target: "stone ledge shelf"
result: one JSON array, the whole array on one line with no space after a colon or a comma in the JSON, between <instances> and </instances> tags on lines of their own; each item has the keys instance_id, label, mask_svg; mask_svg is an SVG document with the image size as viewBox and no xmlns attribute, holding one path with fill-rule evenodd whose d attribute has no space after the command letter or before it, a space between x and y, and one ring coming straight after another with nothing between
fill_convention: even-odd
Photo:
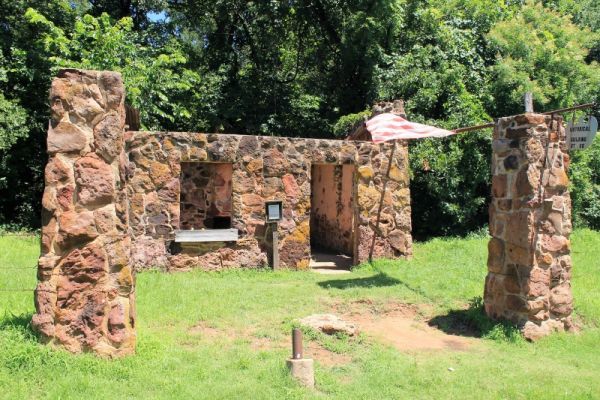
<instances>
[{"instance_id":1,"label":"stone ledge shelf","mask_svg":"<svg viewBox=\"0 0 600 400\"><path fill-rule=\"evenodd\" d=\"M217 229L195 230L177 230L175 236L175 242L180 243L191 243L214 242L227 242L238 241L239 238L238 229Z\"/></svg>"}]
</instances>

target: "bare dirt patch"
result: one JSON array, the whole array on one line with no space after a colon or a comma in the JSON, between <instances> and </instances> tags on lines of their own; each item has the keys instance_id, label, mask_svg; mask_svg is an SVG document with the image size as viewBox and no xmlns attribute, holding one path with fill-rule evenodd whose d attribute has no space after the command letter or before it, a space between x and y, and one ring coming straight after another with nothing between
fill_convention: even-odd
<instances>
[{"instance_id":1,"label":"bare dirt patch","mask_svg":"<svg viewBox=\"0 0 600 400\"><path fill-rule=\"evenodd\" d=\"M279 350L280 349L285 348L287 344L281 341L280 341L265 337L259 337L253 336L249 338L250 342L250 346L252 350L257 351L267 351L275 349Z\"/></svg>"},{"instance_id":2,"label":"bare dirt patch","mask_svg":"<svg viewBox=\"0 0 600 400\"><path fill-rule=\"evenodd\" d=\"M230 338L232 339L236 337L235 331L231 330L221 329L216 328L209 325L206 322L202 321L189 329L189 333L195 336L199 336L210 339L225 338Z\"/></svg>"},{"instance_id":3,"label":"bare dirt patch","mask_svg":"<svg viewBox=\"0 0 600 400\"><path fill-rule=\"evenodd\" d=\"M304 353L305 357L314 359L317 362L324 366L329 367L339 366L351 363L352 359L349 355L336 353L329 350L325 348L318 343L313 341L305 342Z\"/></svg>"},{"instance_id":4,"label":"bare dirt patch","mask_svg":"<svg viewBox=\"0 0 600 400\"><path fill-rule=\"evenodd\" d=\"M289 349L291 357L291 343L289 338L272 338L263 336L259 337L253 327L238 331L233 329L224 329L216 328L203 321L188 329L190 335L199 339L232 341L238 339L242 339L248 342L251 349L256 352ZM309 340L304 340L304 353L305 357L312 358L317 362L326 367L333 367L348 364L352 362L352 358L348 355L335 353L327 349L317 342ZM196 340L182 342L182 345L189 347L197 346L199 342Z\"/></svg>"},{"instance_id":5,"label":"bare dirt patch","mask_svg":"<svg viewBox=\"0 0 600 400\"><path fill-rule=\"evenodd\" d=\"M478 343L477 339L448 334L428 325L425 318L431 311L431 307L426 305L405 304L394 302L375 302L367 299L354 302L334 305L334 308L343 318L356 323L360 331L373 338L405 352L416 351L446 350L453 351L466 351Z\"/></svg>"},{"instance_id":6,"label":"bare dirt patch","mask_svg":"<svg viewBox=\"0 0 600 400\"><path fill-rule=\"evenodd\" d=\"M224 340L229 342L240 339L249 343L250 348L254 351L265 351L284 348L288 345L282 341L262 336L257 336L255 330L252 326L242 330L216 328L203 321L190 328L188 331L192 336L209 340Z\"/></svg>"}]
</instances>

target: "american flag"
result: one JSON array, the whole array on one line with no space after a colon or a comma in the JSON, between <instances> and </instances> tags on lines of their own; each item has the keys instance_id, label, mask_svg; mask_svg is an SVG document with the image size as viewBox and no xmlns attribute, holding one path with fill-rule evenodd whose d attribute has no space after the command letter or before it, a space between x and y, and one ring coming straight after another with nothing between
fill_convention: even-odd
<instances>
[{"instance_id":1,"label":"american flag","mask_svg":"<svg viewBox=\"0 0 600 400\"><path fill-rule=\"evenodd\" d=\"M400 139L414 139L432 137L444 137L456 134L456 132L421 124L411 122L395 114L389 113L383 113L372 118L366 122L367 129L371 134L373 143L379 143L391 140Z\"/></svg>"}]
</instances>

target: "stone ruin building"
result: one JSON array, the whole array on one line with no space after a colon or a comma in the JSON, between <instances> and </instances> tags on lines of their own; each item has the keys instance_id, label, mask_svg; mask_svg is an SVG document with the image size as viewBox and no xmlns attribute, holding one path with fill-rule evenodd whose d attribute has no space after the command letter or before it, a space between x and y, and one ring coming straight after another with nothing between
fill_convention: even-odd
<instances>
[{"instance_id":1,"label":"stone ruin building","mask_svg":"<svg viewBox=\"0 0 600 400\"><path fill-rule=\"evenodd\" d=\"M33 324L44 340L74 352L88 351L111 357L132 353L135 348L135 271L150 267L170 270L272 267L274 253L271 229L278 229L277 248L282 268L308 269L312 253L324 248L351 257L354 264L380 257L409 257L412 252L411 222L407 143L373 144L361 129L347 140L331 140L200 133L127 131L125 121L125 88L119 73L63 69L52 83L50 98L52 113L47 139L49 158L45 173L46 185L42 202L42 240ZM570 261L569 253L570 207L564 171L568 163L561 121L534 113L499 120L494 134L493 199L490 211L490 257L485 288L486 313L494 317L505 318L522 325L532 338L571 326ZM266 224L265 202L282 201L282 219L277 225Z\"/></svg>"}]
</instances>

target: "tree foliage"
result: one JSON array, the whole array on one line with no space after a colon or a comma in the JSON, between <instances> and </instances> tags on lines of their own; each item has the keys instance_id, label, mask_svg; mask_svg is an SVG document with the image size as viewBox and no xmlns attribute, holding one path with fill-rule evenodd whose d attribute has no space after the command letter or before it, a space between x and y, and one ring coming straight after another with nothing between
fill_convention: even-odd
<instances>
[{"instance_id":1,"label":"tree foliage","mask_svg":"<svg viewBox=\"0 0 600 400\"><path fill-rule=\"evenodd\" d=\"M144 128L313 137L342 137L375 101L404 98L409 119L449 128L486 122L495 117L522 112L522 92L533 91L538 111L598 99L600 46L598 4L593 0L301 0L286 1L200 0L1 0L0 25L0 224L11 222L33 226L37 224L45 156L44 142L48 116L46 94L52 77L60 67L120 70L128 87L127 102L140 109ZM410 148L414 230L417 237L465 232L486 223L489 194L490 131L481 131L444 139L413 141ZM595 150L575 156L572 170L576 221L592 225L598 196L593 170Z\"/></svg>"},{"instance_id":2,"label":"tree foliage","mask_svg":"<svg viewBox=\"0 0 600 400\"><path fill-rule=\"evenodd\" d=\"M595 229L600 230L600 136L597 136L590 147L582 151L574 152L570 174L572 182L570 188L573 206L573 220L576 225L589 227Z\"/></svg>"},{"instance_id":3,"label":"tree foliage","mask_svg":"<svg viewBox=\"0 0 600 400\"><path fill-rule=\"evenodd\" d=\"M534 104L538 110L556 109L580 102L588 102L599 99L600 69L596 63L586 64L585 59L598 36L587 29L582 29L571 22L570 18L551 11L537 3L528 3L515 18L497 23L489 34L501 61L492 67L493 78L491 86L496 104L495 108L498 115L510 115L522 111L522 97L525 92L533 92Z\"/></svg>"},{"instance_id":4,"label":"tree foliage","mask_svg":"<svg viewBox=\"0 0 600 400\"><path fill-rule=\"evenodd\" d=\"M131 17L124 17L114 23L106 12L96 18L88 14L76 19L72 32L67 33L34 9L27 9L26 16L30 22L40 28L39 39L48 55L48 59L52 64L51 71L55 72L62 67L102 70L112 70L121 72L127 89L127 101L133 106L139 109L144 128L157 129L168 127L178 124L191 125L192 109L195 104L191 99L186 99L186 94L203 84L199 73L185 68L186 58L177 42L172 39L158 49L145 44L143 34L133 30L133 21Z\"/></svg>"}]
</instances>

